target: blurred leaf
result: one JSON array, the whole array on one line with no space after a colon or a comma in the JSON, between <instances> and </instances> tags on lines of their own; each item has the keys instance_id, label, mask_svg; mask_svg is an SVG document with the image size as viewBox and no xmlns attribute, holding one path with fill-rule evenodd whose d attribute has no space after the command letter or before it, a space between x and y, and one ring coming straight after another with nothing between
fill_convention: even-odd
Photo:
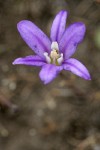
<instances>
[{"instance_id":1,"label":"blurred leaf","mask_svg":"<svg viewBox=\"0 0 100 150\"><path fill-rule=\"evenodd\" d=\"M98 48L100 48L100 27L98 27L95 32L95 38L94 36L95 43Z\"/></svg>"}]
</instances>

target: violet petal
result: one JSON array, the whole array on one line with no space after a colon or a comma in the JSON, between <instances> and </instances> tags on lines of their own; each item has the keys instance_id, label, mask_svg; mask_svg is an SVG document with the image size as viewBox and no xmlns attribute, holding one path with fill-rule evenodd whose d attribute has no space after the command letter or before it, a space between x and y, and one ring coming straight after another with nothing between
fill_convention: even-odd
<instances>
[{"instance_id":1,"label":"violet petal","mask_svg":"<svg viewBox=\"0 0 100 150\"><path fill-rule=\"evenodd\" d=\"M78 43L80 43L83 39L85 32L85 25L82 23L76 23L72 24L69 28L67 28L61 39L60 44L59 42L59 47L62 53L63 52L64 54L64 58L67 59L73 55L76 49Z\"/></svg>"},{"instance_id":2,"label":"violet petal","mask_svg":"<svg viewBox=\"0 0 100 150\"><path fill-rule=\"evenodd\" d=\"M47 36L33 23L31 21L23 20L24 21L20 21L17 25L18 30L20 34L23 39L32 50L38 55L43 58L44 58L44 57L43 53L46 52L48 52L49 54L50 50L51 42Z\"/></svg>"},{"instance_id":3,"label":"violet petal","mask_svg":"<svg viewBox=\"0 0 100 150\"><path fill-rule=\"evenodd\" d=\"M27 56L23 58L18 58L14 60L13 65L20 64L26 65L37 66L43 66L45 64L47 63L43 60L43 59L36 55L35 56L31 55L29 56Z\"/></svg>"},{"instance_id":4,"label":"violet petal","mask_svg":"<svg viewBox=\"0 0 100 150\"><path fill-rule=\"evenodd\" d=\"M45 84L49 83L50 82L55 78L56 78L58 74L63 68L62 66L56 66L51 64L47 64L43 66L41 70L39 75L41 79L44 83Z\"/></svg>"},{"instance_id":5,"label":"violet petal","mask_svg":"<svg viewBox=\"0 0 100 150\"><path fill-rule=\"evenodd\" d=\"M67 70L71 71L73 73L87 80L91 80L90 74L89 73L87 69L82 63L77 60L73 58L69 58L71 59L66 60L63 65L64 69Z\"/></svg>"},{"instance_id":6,"label":"violet petal","mask_svg":"<svg viewBox=\"0 0 100 150\"><path fill-rule=\"evenodd\" d=\"M53 22L51 29L51 36L50 36L52 40L52 41L56 41L59 42L65 30L66 20L67 16L67 12L65 11L60 11L56 16Z\"/></svg>"}]
</instances>

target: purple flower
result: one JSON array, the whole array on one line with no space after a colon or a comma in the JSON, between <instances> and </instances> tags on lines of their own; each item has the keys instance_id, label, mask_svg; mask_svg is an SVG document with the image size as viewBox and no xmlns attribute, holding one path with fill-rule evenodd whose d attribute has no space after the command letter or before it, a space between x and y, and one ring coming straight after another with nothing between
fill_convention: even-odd
<instances>
[{"instance_id":1,"label":"purple flower","mask_svg":"<svg viewBox=\"0 0 100 150\"><path fill-rule=\"evenodd\" d=\"M50 82L55 78L57 77L57 76L63 69L66 70L70 71L75 74L87 80L90 80L91 78L89 73L85 66L80 62L77 60L73 58L70 58L75 52L78 44L82 41L85 33L85 25L82 23L81 22L75 23L71 25L66 29L65 28L66 23L67 13L66 11L60 11L56 16L53 22L51 29L50 39L33 23L30 21L24 20L19 22L17 26L18 30L20 34L23 39L27 44L36 54L36 55L27 56L24 58L18 58L13 62L14 66L15 64L19 64L35 66L41 66L42 68L39 74L40 77L42 81L46 84Z\"/></svg>"}]
</instances>

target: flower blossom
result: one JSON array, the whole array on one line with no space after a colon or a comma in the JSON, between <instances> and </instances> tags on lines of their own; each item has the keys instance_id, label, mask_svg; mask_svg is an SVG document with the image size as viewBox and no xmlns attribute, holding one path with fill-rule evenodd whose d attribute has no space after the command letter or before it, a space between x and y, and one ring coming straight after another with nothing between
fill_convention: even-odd
<instances>
[{"instance_id":1,"label":"flower blossom","mask_svg":"<svg viewBox=\"0 0 100 150\"><path fill-rule=\"evenodd\" d=\"M85 66L80 62L77 60L73 58L70 58L75 52L78 44L83 40L85 32L85 26L82 22L78 22L71 25L66 29L65 30L67 16L67 12L65 11L60 11L56 16L52 24L50 36L50 39L33 23L30 21L26 20L20 21L17 25L18 30L21 36L28 46L34 51L36 55L33 55L27 56L23 58L17 58L13 63L14 65L19 64L35 66L41 66L42 68L39 74L41 80L46 84L50 82L55 78L56 78L59 73L63 70L67 70L72 72L74 74L83 78L87 80L91 80L90 74L89 73Z\"/></svg>"}]
</instances>

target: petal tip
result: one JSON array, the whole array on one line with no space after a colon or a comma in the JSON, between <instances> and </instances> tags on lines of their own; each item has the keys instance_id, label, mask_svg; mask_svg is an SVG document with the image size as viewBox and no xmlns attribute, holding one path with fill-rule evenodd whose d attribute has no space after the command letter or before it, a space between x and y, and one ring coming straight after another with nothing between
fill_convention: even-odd
<instances>
[{"instance_id":1,"label":"petal tip","mask_svg":"<svg viewBox=\"0 0 100 150\"><path fill-rule=\"evenodd\" d=\"M90 74L89 77L88 76L87 80L92 80Z\"/></svg>"},{"instance_id":2,"label":"petal tip","mask_svg":"<svg viewBox=\"0 0 100 150\"><path fill-rule=\"evenodd\" d=\"M68 12L66 10L62 10L58 13L58 17L59 15L63 16L62 15L65 17L65 21L66 20Z\"/></svg>"},{"instance_id":3,"label":"petal tip","mask_svg":"<svg viewBox=\"0 0 100 150\"><path fill-rule=\"evenodd\" d=\"M58 13L63 13L67 14L67 11L66 10L62 10Z\"/></svg>"},{"instance_id":4,"label":"petal tip","mask_svg":"<svg viewBox=\"0 0 100 150\"><path fill-rule=\"evenodd\" d=\"M90 76L89 72L82 77L86 80L91 80L91 76ZM88 71L88 70L87 69L87 71Z\"/></svg>"},{"instance_id":5,"label":"petal tip","mask_svg":"<svg viewBox=\"0 0 100 150\"><path fill-rule=\"evenodd\" d=\"M15 59L12 63L13 65L17 64L15 62Z\"/></svg>"},{"instance_id":6,"label":"petal tip","mask_svg":"<svg viewBox=\"0 0 100 150\"><path fill-rule=\"evenodd\" d=\"M44 85L46 85L50 83L51 81L52 83L52 80L46 79L43 78L43 74L42 76L40 71L39 76Z\"/></svg>"},{"instance_id":7,"label":"petal tip","mask_svg":"<svg viewBox=\"0 0 100 150\"><path fill-rule=\"evenodd\" d=\"M20 30L21 29L22 29L28 26L28 24L32 23L32 22L27 20L23 20L17 23L17 28L19 32Z\"/></svg>"},{"instance_id":8,"label":"petal tip","mask_svg":"<svg viewBox=\"0 0 100 150\"><path fill-rule=\"evenodd\" d=\"M14 61L13 63L12 61L12 65L15 65Z\"/></svg>"},{"instance_id":9,"label":"petal tip","mask_svg":"<svg viewBox=\"0 0 100 150\"><path fill-rule=\"evenodd\" d=\"M12 63L13 65L20 64L20 62L19 64L20 58L15 59Z\"/></svg>"},{"instance_id":10,"label":"petal tip","mask_svg":"<svg viewBox=\"0 0 100 150\"><path fill-rule=\"evenodd\" d=\"M51 82L43 81L43 84L46 85L50 83Z\"/></svg>"},{"instance_id":11,"label":"petal tip","mask_svg":"<svg viewBox=\"0 0 100 150\"><path fill-rule=\"evenodd\" d=\"M78 22L71 24L74 25L79 28L80 28L85 31L86 29L86 27L84 23L82 22Z\"/></svg>"},{"instance_id":12,"label":"petal tip","mask_svg":"<svg viewBox=\"0 0 100 150\"><path fill-rule=\"evenodd\" d=\"M23 25L24 21L23 19L22 21L18 22L17 25L17 29L18 29Z\"/></svg>"},{"instance_id":13,"label":"petal tip","mask_svg":"<svg viewBox=\"0 0 100 150\"><path fill-rule=\"evenodd\" d=\"M78 27L79 25L82 29L83 30L85 31L86 29L86 27L84 23L82 22L78 22Z\"/></svg>"}]
</instances>

